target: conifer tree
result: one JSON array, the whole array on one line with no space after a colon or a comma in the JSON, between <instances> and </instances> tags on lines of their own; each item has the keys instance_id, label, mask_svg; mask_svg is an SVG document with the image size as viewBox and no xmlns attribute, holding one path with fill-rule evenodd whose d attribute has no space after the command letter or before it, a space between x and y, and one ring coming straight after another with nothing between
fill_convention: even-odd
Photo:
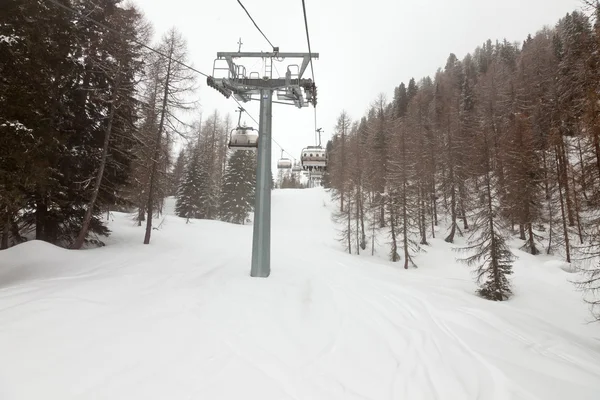
<instances>
[{"instance_id":1,"label":"conifer tree","mask_svg":"<svg viewBox=\"0 0 600 400\"><path fill-rule=\"evenodd\" d=\"M201 197L200 190L201 175L200 166L200 154L198 146L194 146L191 150L182 178L178 187L175 211L177 216L186 218L188 222L190 218L200 218L200 211L199 198Z\"/></svg>"},{"instance_id":2,"label":"conifer tree","mask_svg":"<svg viewBox=\"0 0 600 400\"><path fill-rule=\"evenodd\" d=\"M238 224L244 224L247 219L250 212L254 209L255 193L256 167L256 153L249 151L240 151L234 152L228 160L221 191L220 208L221 220Z\"/></svg>"},{"instance_id":3,"label":"conifer tree","mask_svg":"<svg viewBox=\"0 0 600 400\"><path fill-rule=\"evenodd\" d=\"M443 114L440 124L442 131L444 154L444 164L446 172L442 182L442 187L445 197L449 202L447 208L451 219L450 230L445 239L446 242L453 243L458 226L457 222L461 209L460 187L464 178L464 170L462 161L464 146L460 120L460 103L461 91L464 80L463 65L452 52L449 57L446 64L444 74L441 80L441 90L436 98Z\"/></svg>"},{"instance_id":4,"label":"conifer tree","mask_svg":"<svg viewBox=\"0 0 600 400\"><path fill-rule=\"evenodd\" d=\"M508 275L512 274L512 264L514 257L506 242L505 235L505 228L499 212L499 203L496 199L498 181L492 175L492 170L490 162L490 142L488 138L489 130L485 130L482 135L483 139L478 149L483 156L483 160L485 167L483 178L483 189L479 194L479 203L473 220L474 230L468 240L468 245L458 250L472 254L461 261L475 268L476 281L479 286L478 293L483 297L490 300L499 301L507 299L511 293Z\"/></svg>"},{"instance_id":5,"label":"conifer tree","mask_svg":"<svg viewBox=\"0 0 600 400\"><path fill-rule=\"evenodd\" d=\"M177 195L178 189L182 181L186 167L186 163L185 150L181 149L179 153L172 171L170 175L168 195Z\"/></svg>"},{"instance_id":6,"label":"conifer tree","mask_svg":"<svg viewBox=\"0 0 600 400\"><path fill-rule=\"evenodd\" d=\"M336 122L335 131L331 148L331 159L334 160L330 167L328 167L329 181L335 190L335 198L339 198L340 204L340 211L344 210L345 199L349 184L348 180L349 150L347 144L350 131L351 121L346 111L342 111L338 117Z\"/></svg>"},{"instance_id":7,"label":"conifer tree","mask_svg":"<svg viewBox=\"0 0 600 400\"><path fill-rule=\"evenodd\" d=\"M461 60L451 53L444 68L438 69L433 80L426 76L416 84L414 79L395 88L393 104L386 104L383 95L377 98L357 130L353 127L343 142L336 134L328 144L330 166L324 184L331 187L333 198L339 202L342 188L344 195L344 212L334 212L334 218L339 221L346 250L361 249L362 222L364 215L375 240L375 229L386 226L390 231L392 261L399 259L406 239L427 243L426 225L429 218L433 237L440 217L448 217L450 224L445 241L452 242L462 229L473 229L466 251L471 254L465 261L476 268L480 295L495 300L507 299L511 291L509 280L514 257L507 243L511 229L518 227L526 251L537 255L539 238L546 240L547 252L562 256L569 262L578 262L583 243L591 248L600 248L600 236L597 232L600 212L600 132L599 125L600 18L593 19L578 11L563 17L554 28L545 28L527 37L522 44L488 40ZM593 251L585 286L591 293L598 290L599 252ZM600 16L600 3L591 1L595 16ZM581 245L572 245L575 234ZM376 252L374 239L371 252ZM339 179L345 173L349 179Z\"/></svg>"},{"instance_id":8,"label":"conifer tree","mask_svg":"<svg viewBox=\"0 0 600 400\"><path fill-rule=\"evenodd\" d=\"M419 223L418 185L414 184L416 180L416 167L418 154L415 150L416 132L409 124L406 115L397 119L393 137L390 148L393 154L390 158L386 178L389 189L386 195L390 233L392 239L391 260L395 262L401 259L398 254L397 240L401 241L404 260L404 266L406 270L410 266L416 267L413 256L420 248L413 238Z\"/></svg>"},{"instance_id":9,"label":"conifer tree","mask_svg":"<svg viewBox=\"0 0 600 400\"><path fill-rule=\"evenodd\" d=\"M335 210L332 215L332 220L339 226L338 231L338 241L343 244L344 250L351 254L353 248L352 244L355 233L355 225L353 222L354 213L353 212L354 204L351 198L347 198L343 210Z\"/></svg>"},{"instance_id":10,"label":"conifer tree","mask_svg":"<svg viewBox=\"0 0 600 400\"><path fill-rule=\"evenodd\" d=\"M47 2L9 1L3 9L3 22L0 26L0 37L9 39L0 41L0 76L0 123L4 128L2 133L3 143L8 143L14 156L31 165L14 181L1 186L10 188L11 207L0 206L8 216L0 220L12 221L14 231L33 228L37 239L67 246L71 245L78 232L107 235L109 231L98 216L103 207L120 201L119 195L128 179L130 171L130 151L135 135L135 124L138 112L135 84L141 69L142 49L137 43L145 41L141 14L133 7L121 5L118 0L101 0L93 5L83 2L74 2L70 5L81 13L74 13ZM117 64L122 69L120 105L115 108L111 131L116 134L106 137ZM96 20L123 33L118 37L110 30L81 18L81 14L90 15ZM15 188L14 184L20 180L28 183ZM14 206L23 210L17 217ZM22 129L13 129L22 126L28 134L21 134Z\"/></svg>"},{"instance_id":11,"label":"conifer tree","mask_svg":"<svg viewBox=\"0 0 600 400\"><path fill-rule=\"evenodd\" d=\"M199 160L197 176L195 183L197 187L198 195L196 199L198 206L198 218L205 219L214 219L215 215L214 186L211 174L211 166L210 149L204 144L198 144Z\"/></svg>"},{"instance_id":12,"label":"conifer tree","mask_svg":"<svg viewBox=\"0 0 600 400\"><path fill-rule=\"evenodd\" d=\"M382 228L386 226L385 204L384 194L386 190L386 174L389 155L388 150L392 120L392 114L389 109L386 98L384 94L380 94L372 108L372 113L369 125L369 157L370 161L368 175L369 173L371 183L370 188L374 194L373 205L379 209L379 217L378 219L379 227Z\"/></svg>"}]
</instances>

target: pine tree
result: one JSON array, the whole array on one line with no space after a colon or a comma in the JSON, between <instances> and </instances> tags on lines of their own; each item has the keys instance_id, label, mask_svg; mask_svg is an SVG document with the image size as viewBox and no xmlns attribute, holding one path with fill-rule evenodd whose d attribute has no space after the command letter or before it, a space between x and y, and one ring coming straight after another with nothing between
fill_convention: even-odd
<instances>
[{"instance_id":1,"label":"pine tree","mask_svg":"<svg viewBox=\"0 0 600 400\"><path fill-rule=\"evenodd\" d=\"M168 195L177 195L177 194L183 178L186 166L186 161L185 152L183 148L179 153L176 161L170 176Z\"/></svg>"},{"instance_id":2,"label":"pine tree","mask_svg":"<svg viewBox=\"0 0 600 400\"><path fill-rule=\"evenodd\" d=\"M235 151L228 161L221 190L220 209L221 220L238 224L244 224L247 219L250 212L254 209L255 193L256 169L256 153L249 151Z\"/></svg>"},{"instance_id":3,"label":"pine tree","mask_svg":"<svg viewBox=\"0 0 600 400\"><path fill-rule=\"evenodd\" d=\"M110 233L99 217L103 208L121 201L119 194L128 180L130 172L130 151L135 135L135 124L138 112L135 83L141 70L142 47L135 43L145 41L142 16L135 8L120 5L118 0L101 0L93 5L82 2L73 2L72 6L83 14L95 13L93 19L112 26L123 34L123 40L102 26L94 24L50 3L10 1L0 28L0 35L11 39L0 42L0 76L0 125L4 125L3 142L9 143L14 156L31 165L20 174L19 179L1 186L8 187L15 200L10 207L0 207L8 215L6 220L17 226L14 232L35 227L36 238L61 245L71 245L78 232L105 235ZM114 119L109 117L117 68L122 70L118 106L114 108ZM27 183L15 191L14 184L20 180ZM29 134L23 135L15 126L23 126ZM107 135L109 120L114 135ZM17 218L14 206L22 209Z\"/></svg>"},{"instance_id":4,"label":"pine tree","mask_svg":"<svg viewBox=\"0 0 600 400\"><path fill-rule=\"evenodd\" d=\"M214 187L211 175L211 165L209 152L210 150L206 148L204 144L198 144L199 154L199 161L197 177L197 185L198 195L196 199L198 206L198 218L205 219L213 219L215 214L214 205Z\"/></svg>"},{"instance_id":5,"label":"pine tree","mask_svg":"<svg viewBox=\"0 0 600 400\"><path fill-rule=\"evenodd\" d=\"M201 178L200 167L200 152L197 146L191 149L190 155L184 170L184 172L177 191L175 210L177 216L186 218L188 222L190 218L200 218L200 207L199 203Z\"/></svg>"},{"instance_id":6,"label":"pine tree","mask_svg":"<svg viewBox=\"0 0 600 400\"><path fill-rule=\"evenodd\" d=\"M510 284L507 276L512 274L512 264L514 257L510 250L503 234L504 229L499 210L499 204L496 198L497 179L493 179L490 161L490 142L488 138L488 131L483 131L483 142L478 150L482 151L485 167L483 189L479 194L478 210L475 214L473 223L474 229L468 241L468 246L458 249L461 251L473 254L461 260L470 266L474 266L477 283L480 287L477 292L483 297L490 300L499 301L507 299L511 293Z\"/></svg>"}]
</instances>

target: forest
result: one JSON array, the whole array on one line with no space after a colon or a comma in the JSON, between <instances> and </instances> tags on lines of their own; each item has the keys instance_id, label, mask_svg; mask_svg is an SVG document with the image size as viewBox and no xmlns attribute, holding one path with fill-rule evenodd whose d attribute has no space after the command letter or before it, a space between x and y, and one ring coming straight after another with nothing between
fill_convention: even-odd
<instances>
[{"instance_id":1,"label":"forest","mask_svg":"<svg viewBox=\"0 0 600 400\"><path fill-rule=\"evenodd\" d=\"M176 213L182 217L215 219L244 224L254 205L255 154L248 152L230 152L227 147L229 132L235 127L229 115L221 116L215 111L203 121L197 95L198 75L187 67L186 41L174 27L164 34L157 43L152 43L153 28L137 8L120 0L101 0L94 2L75 0L62 1L63 8L46 1L11 0L3 3L0 21L0 166L0 250L33 238L76 250L86 245L102 245L102 237L111 234L106 224L112 210L131 212L138 224L146 226L144 243L150 243L153 218L161 215L165 196L176 196ZM191 117L192 123L183 121L182 114ZM83 16L92 16L95 23Z\"/></svg>"},{"instance_id":2,"label":"forest","mask_svg":"<svg viewBox=\"0 0 600 400\"><path fill-rule=\"evenodd\" d=\"M521 249L534 255L553 254L563 258L587 278L578 285L592 293L600 289L600 29L598 4L589 13L575 11L518 43L489 39L461 60L453 52L434 76L411 80L394 88L391 102L382 93L360 119L353 120L344 110L339 116L332 139L327 144L329 166L324 182L340 205L334 217L342 227L342 241L348 253L373 252L376 236L384 231L389 239L389 259L406 267L417 266L417 256L437 235L452 244L458 236L467 238L467 245L459 248L463 262L472 267L482 296L499 301L510 297L513 254L509 244L518 239ZM33 238L76 250L86 245L102 245L102 237L111 234L106 224L111 211L128 211L139 225L145 225L144 243L150 243L153 218L160 216L167 196L176 196L176 214L185 218L217 219L244 225L253 209L256 152L231 152L226 144L236 121L215 111L203 120L197 96L198 75L187 66L186 41L174 27L152 44L153 28L137 8L120 0L64 0L60 8L50 2L11 0L3 4L0 31L0 244L1 250ZM304 187L297 177L286 175L277 180L282 188ZM184 122L182 115L193 115L192 123ZM96 23L82 17L92 15Z\"/></svg>"},{"instance_id":3,"label":"forest","mask_svg":"<svg viewBox=\"0 0 600 400\"><path fill-rule=\"evenodd\" d=\"M372 252L378 232L386 232L389 243L389 260L403 263L404 268L416 266L418 252L425 251L431 238L439 237L453 244L459 235L465 237L466 244L457 248L459 258L472 268L482 296L492 300L506 300L511 294L510 276L515 255L508 245L517 239L520 249L532 254L555 254L577 268L585 278L577 285L592 294L600 288L600 25L600 8L597 4L591 13L577 11L567 14L552 27L544 27L520 43L488 40L461 60L451 52L444 67L438 69L433 78L411 79L395 88L390 102L382 93L360 119L353 120L344 110L339 114L334 135L327 148L330 164L326 181L340 207L334 216L341 229L341 240L349 253ZM592 299L592 307L600 305Z\"/></svg>"}]
</instances>

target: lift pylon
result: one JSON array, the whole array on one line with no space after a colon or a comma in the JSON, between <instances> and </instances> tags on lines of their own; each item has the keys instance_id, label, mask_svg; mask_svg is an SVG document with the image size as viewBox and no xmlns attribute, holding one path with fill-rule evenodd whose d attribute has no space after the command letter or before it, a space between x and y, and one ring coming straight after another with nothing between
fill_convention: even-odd
<instances>
[{"instance_id":1,"label":"lift pylon","mask_svg":"<svg viewBox=\"0 0 600 400\"><path fill-rule=\"evenodd\" d=\"M299 108L306 107L310 104L316 107L317 99L315 82L302 77L311 59L320 57L318 53L281 53L275 47L273 52L218 52L213 65L213 76L207 77L207 84L228 98L232 96L239 101L246 102L253 100L260 101L260 112L258 146L257 173L253 234L252 261L250 276L255 277L268 277L270 273L270 231L271 209L271 129L273 93L277 94L278 103L292 105ZM280 60L288 58L298 58L303 59L301 65L293 64L288 65L285 77L273 79L271 75L272 69L268 68L268 73L261 74L257 72L252 72L248 75L245 67L234 62L238 58L259 58L268 59L272 66L273 59ZM224 76L216 77L217 72ZM224 66L216 65L225 62Z\"/></svg>"}]
</instances>

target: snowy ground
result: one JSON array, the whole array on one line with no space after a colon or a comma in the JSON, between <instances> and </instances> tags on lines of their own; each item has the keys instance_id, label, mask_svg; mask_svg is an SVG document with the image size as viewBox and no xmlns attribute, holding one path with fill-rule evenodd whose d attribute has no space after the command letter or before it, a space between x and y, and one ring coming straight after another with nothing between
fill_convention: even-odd
<instances>
[{"instance_id":1,"label":"snowy ground","mask_svg":"<svg viewBox=\"0 0 600 400\"><path fill-rule=\"evenodd\" d=\"M104 248L69 252L35 240L0 253L0 400L45 399L167 400L402 399L499 399L549 399L600 400L600 325L588 324L589 312L568 280L573 277L552 260L520 253L514 277L515 298L505 303L488 302L473 295L475 287L467 268L455 262L449 245L438 239L418 260L420 268L407 270L371 255L351 256L341 252L330 217L328 195L320 189L273 191L272 246L272 273L268 279L249 278L252 228L211 221L186 222L170 215L153 235L151 246L142 246L143 233L125 214L114 214L113 234Z\"/></svg>"}]
</instances>

